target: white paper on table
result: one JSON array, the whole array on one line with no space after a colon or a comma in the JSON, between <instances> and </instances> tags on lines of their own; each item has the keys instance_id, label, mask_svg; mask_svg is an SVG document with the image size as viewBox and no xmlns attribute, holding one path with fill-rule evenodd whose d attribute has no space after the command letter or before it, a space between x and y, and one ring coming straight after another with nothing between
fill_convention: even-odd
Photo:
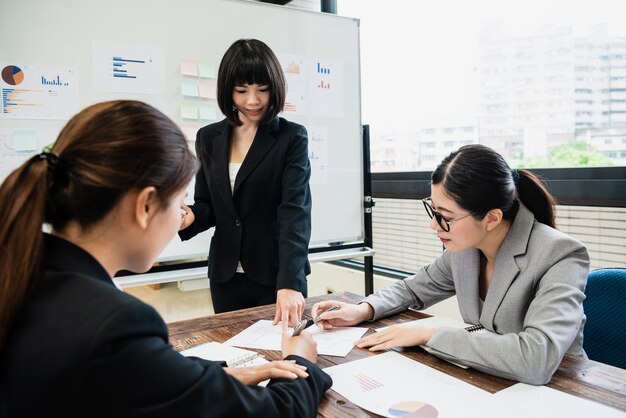
<instances>
[{"instance_id":1,"label":"white paper on table","mask_svg":"<svg viewBox=\"0 0 626 418\"><path fill-rule=\"evenodd\" d=\"M437 316L425 318L404 323L404 324L411 323L427 328L435 328L444 327L459 328L459 329L471 326L471 324L467 324L461 321L456 320L445 317ZM450 363L462 368L466 369L470 368L468 366L445 359L443 359ZM420 345L423 349L430 353L432 350L430 346L424 345ZM381 328L375 329L375 331L379 332L389 327L383 327Z\"/></svg>"},{"instance_id":2,"label":"white paper on table","mask_svg":"<svg viewBox=\"0 0 626 418\"><path fill-rule=\"evenodd\" d=\"M245 367L260 366L270 363L263 356L258 353L230 346L216 342L209 342L180 351L181 355L197 357L212 361L225 361L229 367ZM269 383L269 379L258 383L258 386L265 386Z\"/></svg>"},{"instance_id":3,"label":"white paper on table","mask_svg":"<svg viewBox=\"0 0 626 418\"><path fill-rule=\"evenodd\" d=\"M316 326L311 326L306 330L312 334L313 338L317 343L317 350L320 355L325 355L345 357L350 352L353 347L353 343L360 338L366 332L368 328L355 327L338 327L331 330L323 330ZM272 321L266 320L260 320L225 342L224 344L241 347L281 351L281 343L282 329L281 325L272 325ZM293 331L290 327L289 332Z\"/></svg>"},{"instance_id":4,"label":"white paper on table","mask_svg":"<svg viewBox=\"0 0 626 418\"><path fill-rule=\"evenodd\" d=\"M626 418L626 412L611 408L605 405L572 395L544 386L534 386L522 383L518 383L493 395L489 409L482 415L486 418L498 417L517 418L527 417L540 418L551 418L556 417L579 418L599 417L606 418Z\"/></svg>"},{"instance_id":5,"label":"white paper on table","mask_svg":"<svg viewBox=\"0 0 626 418\"><path fill-rule=\"evenodd\" d=\"M364 409L388 417L395 417L399 416L427 418L442 417L460 417L482 416L492 395L488 392L394 352L387 352L381 354L323 369L334 379L332 389Z\"/></svg>"}]
</instances>

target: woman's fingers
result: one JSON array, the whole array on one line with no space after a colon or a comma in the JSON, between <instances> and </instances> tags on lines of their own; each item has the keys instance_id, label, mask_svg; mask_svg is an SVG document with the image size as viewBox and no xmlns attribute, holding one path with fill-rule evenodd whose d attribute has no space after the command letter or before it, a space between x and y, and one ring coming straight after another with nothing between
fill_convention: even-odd
<instances>
[{"instance_id":1,"label":"woman's fingers","mask_svg":"<svg viewBox=\"0 0 626 418\"><path fill-rule=\"evenodd\" d=\"M371 347L383 343L390 341L393 341L395 334L395 329L389 328L388 329L363 337L355 342L354 345L359 348Z\"/></svg>"},{"instance_id":2,"label":"woman's fingers","mask_svg":"<svg viewBox=\"0 0 626 418\"><path fill-rule=\"evenodd\" d=\"M369 348L369 351L378 351L385 350L391 348L395 346L393 343L387 342L385 343L376 345Z\"/></svg>"},{"instance_id":3,"label":"woman's fingers","mask_svg":"<svg viewBox=\"0 0 626 418\"><path fill-rule=\"evenodd\" d=\"M294 304L290 306L289 314L290 312L289 322L289 326L293 327L294 326L295 326L300 317L298 314L299 310L297 305L295 304Z\"/></svg>"},{"instance_id":4,"label":"woman's fingers","mask_svg":"<svg viewBox=\"0 0 626 418\"><path fill-rule=\"evenodd\" d=\"M287 361L275 361L269 364L270 368L270 377L273 378L286 377L292 379L294 379L298 377L307 378L308 376L307 370L305 366L298 365L295 361L285 360Z\"/></svg>"},{"instance_id":5,"label":"woman's fingers","mask_svg":"<svg viewBox=\"0 0 626 418\"><path fill-rule=\"evenodd\" d=\"M302 318L303 312L304 314L305 305L304 300L301 300L298 304L297 306L298 310L298 318Z\"/></svg>"},{"instance_id":6,"label":"woman's fingers","mask_svg":"<svg viewBox=\"0 0 626 418\"><path fill-rule=\"evenodd\" d=\"M311 310L311 315L314 319L315 318L322 312L328 309L333 306L336 302L332 301L325 301L321 302L315 303Z\"/></svg>"}]
</instances>

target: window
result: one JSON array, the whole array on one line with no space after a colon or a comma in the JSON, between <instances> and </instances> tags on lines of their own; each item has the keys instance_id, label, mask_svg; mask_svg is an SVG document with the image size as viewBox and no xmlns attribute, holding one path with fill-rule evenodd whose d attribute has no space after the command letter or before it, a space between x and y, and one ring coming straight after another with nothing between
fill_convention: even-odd
<instances>
[{"instance_id":1,"label":"window","mask_svg":"<svg viewBox=\"0 0 626 418\"><path fill-rule=\"evenodd\" d=\"M356 0L337 0L338 15L360 18L361 39L363 122L370 125L372 153L377 149L375 143L383 141L404 151L396 153L403 163L385 165L385 171L430 171L449 153L464 143L483 143L498 149L512 166L534 168L625 165L622 155L626 152L626 107L619 101L626 100L625 44L626 30L621 13L615 13L614 0L597 0L591 8L585 3L575 3L565 0L512 2L451 0L419 6L412 0L390 0L383 2ZM543 141L544 155L528 157L524 154L538 141ZM614 138L610 155L603 147L606 136ZM407 161L406 144L416 150ZM421 155L428 148L428 159ZM588 153L588 158L580 158L581 153ZM382 171L379 166L371 171Z\"/></svg>"}]
</instances>

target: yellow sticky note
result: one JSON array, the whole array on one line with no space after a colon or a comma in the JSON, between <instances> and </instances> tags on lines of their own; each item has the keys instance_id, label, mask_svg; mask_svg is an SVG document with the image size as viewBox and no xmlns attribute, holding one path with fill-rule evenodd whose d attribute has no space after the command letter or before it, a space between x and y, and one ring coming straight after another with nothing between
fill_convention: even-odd
<instances>
[{"instance_id":1,"label":"yellow sticky note","mask_svg":"<svg viewBox=\"0 0 626 418\"><path fill-rule=\"evenodd\" d=\"M197 104L193 103L182 103L181 106L181 117L184 119L192 119L197 120L198 118L198 108Z\"/></svg>"},{"instance_id":2,"label":"yellow sticky note","mask_svg":"<svg viewBox=\"0 0 626 418\"><path fill-rule=\"evenodd\" d=\"M194 60L182 60L180 66L180 70L182 75L193 76L198 76L198 65L196 61Z\"/></svg>"},{"instance_id":3,"label":"yellow sticky note","mask_svg":"<svg viewBox=\"0 0 626 418\"><path fill-rule=\"evenodd\" d=\"M199 96L203 98L216 99L216 84L215 80L200 80L198 83L198 88Z\"/></svg>"},{"instance_id":4,"label":"yellow sticky note","mask_svg":"<svg viewBox=\"0 0 626 418\"><path fill-rule=\"evenodd\" d=\"M184 96L198 97L198 83L194 80L181 80L181 94Z\"/></svg>"},{"instance_id":5,"label":"yellow sticky note","mask_svg":"<svg viewBox=\"0 0 626 418\"><path fill-rule=\"evenodd\" d=\"M200 77L207 78L216 78L216 75L215 66L211 64L203 63L198 63L198 72Z\"/></svg>"},{"instance_id":6,"label":"yellow sticky note","mask_svg":"<svg viewBox=\"0 0 626 418\"><path fill-rule=\"evenodd\" d=\"M18 131L14 131L13 136L13 140L14 150L20 152L31 152L37 150L37 137L35 131L31 130L20 130Z\"/></svg>"},{"instance_id":7,"label":"yellow sticky note","mask_svg":"<svg viewBox=\"0 0 626 418\"><path fill-rule=\"evenodd\" d=\"M210 105L202 105L199 107L200 119L203 120L209 121L213 121L217 120L217 113L215 107Z\"/></svg>"}]
</instances>

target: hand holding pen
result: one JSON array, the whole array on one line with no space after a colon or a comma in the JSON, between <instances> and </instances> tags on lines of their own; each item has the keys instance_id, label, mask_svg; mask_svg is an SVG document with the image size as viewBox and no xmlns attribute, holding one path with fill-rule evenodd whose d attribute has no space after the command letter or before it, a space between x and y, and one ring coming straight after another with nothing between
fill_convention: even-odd
<instances>
[{"instance_id":1,"label":"hand holding pen","mask_svg":"<svg viewBox=\"0 0 626 418\"><path fill-rule=\"evenodd\" d=\"M305 320L298 321L294 327L293 331L292 336L298 336L305 329L321 321L321 316L317 316L317 317L313 319ZM337 310L341 307L336 305L331 307L323 312L329 312Z\"/></svg>"},{"instance_id":2,"label":"hand holding pen","mask_svg":"<svg viewBox=\"0 0 626 418\"><path fill-rule=\"evenodd\" d=\"M317 303L311 308L311 316L316 320L315 323L320 327L327 330L336 327L351 326L372 318L374 314L372 307L367 303L361 303L357 305L331 300ZM336 308L331 310L330 308Z\"/></svg>"}]
</instances>

